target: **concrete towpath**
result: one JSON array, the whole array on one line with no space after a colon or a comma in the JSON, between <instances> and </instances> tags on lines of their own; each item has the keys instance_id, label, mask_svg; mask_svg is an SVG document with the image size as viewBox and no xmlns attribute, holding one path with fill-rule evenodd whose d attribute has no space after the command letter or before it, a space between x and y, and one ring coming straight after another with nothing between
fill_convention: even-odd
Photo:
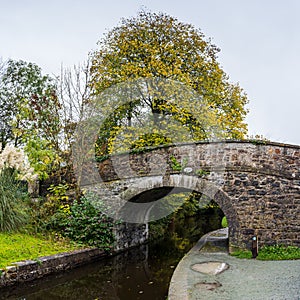
<instances>
[{"instance_id":1,"label":"concrete towpath","mask_svg":"<svg viewBox=\"0 0 300 300\"><path fill-rule=\"evenodd\" d=\"M279 300L283 299L292 300L300 300L300 260L280 261L263 261L252 259L239 259L231 256L220 248L220 252L215 247L213 252L204 252L203 246L208 242L213 242L226 240L228 236L228 229L221 229L203 236L198 242L178 264L171 279L169 290L168 300L211 300L215 299L230 300Z\"/></svg>"}]
</instances>

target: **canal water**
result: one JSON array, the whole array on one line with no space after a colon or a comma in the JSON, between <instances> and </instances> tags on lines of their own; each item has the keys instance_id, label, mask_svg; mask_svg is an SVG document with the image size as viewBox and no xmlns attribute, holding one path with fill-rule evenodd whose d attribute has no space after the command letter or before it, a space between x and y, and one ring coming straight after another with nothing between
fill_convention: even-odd
<instances>
[{"instance_id":1,"label":"canal water","mask_svg":"<svg viewBox=\"0 0 300 300\"><path fill-rule=\"evenodd\" d=\"M43 279L34 281L11 288L4 289L0 289L0 299L37 300L52 300L60 299L93 300L97 299L102 300L161 300L165 300L167 296L169 283L173 272L177 264L184 255L198 240L202 235L210 231L220 228L221 220L222 216L219 210L209 210L196 217L188 218L177 223L171 228L166 236L158 241L154 242L150 242L146 245L130 250L109 258L105 259L56 275L49 276Z\"/></svg>"}]
</instances>

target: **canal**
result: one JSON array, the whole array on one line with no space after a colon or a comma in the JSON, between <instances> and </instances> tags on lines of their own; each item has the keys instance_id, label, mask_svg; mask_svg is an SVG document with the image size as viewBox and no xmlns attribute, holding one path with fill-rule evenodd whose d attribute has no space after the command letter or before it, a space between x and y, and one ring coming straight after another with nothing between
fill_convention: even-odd
<instances>
[{"instance_id":1,"label":"canal","mask_svg":"<svg viewBox=\"0 0 300 300\"><path fill-rule=\"evenodd\" d=\"M150 300L165 300L167 296L169 283L173 272L177 264L184 255L198 240L202 235L210 231L220 228L222 213L217 209L210 209L192 217L174 223L169 229L167 234L158 241L152 241L147 244L99 261L60 274L49 276L45 278L14 287L4 289L0 289L0 299L36 300L65 299L87 300L91 299L112 300L133 300L137 299Z\"/></svg>"}]
</instances>

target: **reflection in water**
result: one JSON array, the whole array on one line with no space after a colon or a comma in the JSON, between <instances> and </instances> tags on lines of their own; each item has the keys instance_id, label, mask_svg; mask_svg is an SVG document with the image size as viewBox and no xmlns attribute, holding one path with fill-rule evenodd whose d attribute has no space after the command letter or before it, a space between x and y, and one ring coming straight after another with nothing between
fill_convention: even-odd
<instances>
[{"instance_id":1,"label":"reflection in water","mask_svg":"<svg viewBox=\"0 0 300 300\"><path fill-rule=\"evenodd\" d=\"M203 234L212 230L218 229L221 221L221 215L216 211L212 211L204 215L186 219L180 224L176 224L174 232L170 233L167 237L156 243L150 243L107 259L102 260L58 275L52 276L16 287L7 289L0 290L0 299L22 299L26 300L71 299L128 300L142 299L147 300L165 300L167 295L168 287L172 274L176 265L183 256Z\"/></svg>"}]
</instances>

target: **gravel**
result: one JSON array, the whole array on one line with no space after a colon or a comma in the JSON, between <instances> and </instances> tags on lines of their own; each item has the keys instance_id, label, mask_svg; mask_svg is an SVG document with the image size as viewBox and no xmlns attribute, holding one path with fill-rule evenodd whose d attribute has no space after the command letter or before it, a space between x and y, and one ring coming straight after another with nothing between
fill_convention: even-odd
<instances>
[{"instance_id":1,"label":"gravel","mask_svg":"<svg viewBox=\"0 0 300 300\"><path fill-rule=\"evenodd\" d=\"M217 299L224 300L300 300L300 260L270 261L262 261L254 259L241 259L231 256L224 252L207 252L199 251L207 241L213 241L224 238L224 229L205 235L199 241L180 262L175 270L170 283L168 300L213 300ZM191 269L196 264L207 263L212 262L214 264L203 264L202 266L207 265L207 271L210 271L212 266L217 265L216 262L229 264L229 268L218 274L214 275L214 272L201 272Z\"/></svg>"},{"instance_id":2,"label":"gravel","mask_svg":"<svg viewBox=\"0 0 300 300\"><path fill-rule=\"evenodd\" d=\"M204 254L194 257L197 263L205 261L218 261L227 263L230 267L220 274L214 276L210 276L197 272L190 273L189 280L191 286L189 287L190 295L189 299L204 299L208 300L215 299L236 299L271 300L284 299L293 300L300 299L300 260L290 261L264 261L244 259L240 259L229 256L228 254ZM204 281L210 283L217 282L222 285L214 289L197 288L197 283Z\"/></svg>"}]
</instances>

